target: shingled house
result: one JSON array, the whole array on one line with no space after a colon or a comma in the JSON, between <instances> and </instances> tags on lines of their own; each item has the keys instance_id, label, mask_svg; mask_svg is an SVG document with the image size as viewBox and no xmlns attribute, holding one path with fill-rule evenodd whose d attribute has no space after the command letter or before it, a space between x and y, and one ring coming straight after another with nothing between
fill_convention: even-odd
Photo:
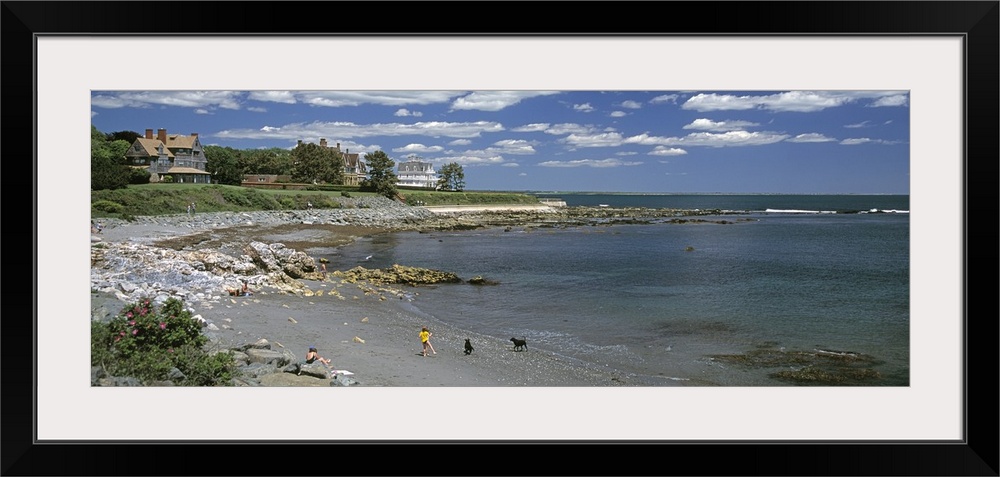
<instances>
[{"instance_id":1,"label":"shingled house","mask_svg":"<svg viewBox=\"0 0 1000 477\"><path fill-rule=\"evenodd\" d=\"M140 137L135 140L125 155L129 165L133 167L145 169L150 173L150 182L160 182L165 175L172 177L174 183L211 183L211 174L206 171L206 165L207 161L197 133L193 133L189 136L174 134L167 134L166 129L160 128L154 138L152 129L145 129L145 137Z\"/></svg>"},{"instance_id":2,"label":"shingled house","mask_svg":"<svg viewBox=\"0 0 1000 477\"><path fill-rule=\"evenodd\" d=\"M360 158L358 153L350 153L348 148L343 154L344 164L344 184L358 186L361 182L367 178L367 171L365 163ZM339 149L339 142L336 147Z\"/></svg>"},{"instance_id":3,"label":"shingled house","mask_svg":"<svg viewBox=\"0 0 1000 477\"><path fill-rule=\"evenodd\" d=\"M329 146L325 138L320 138L319 146L325 148L330 149L338 153L343 157L344 167L344 185L350 185L355 186L360 185L361 181L367 177L367 172L365 164L360 158L358 153L350 153L348 148L342 152L339 141L335 146ZM298 144L302 144L301 139Z\"/></svg>"}]
</instances>

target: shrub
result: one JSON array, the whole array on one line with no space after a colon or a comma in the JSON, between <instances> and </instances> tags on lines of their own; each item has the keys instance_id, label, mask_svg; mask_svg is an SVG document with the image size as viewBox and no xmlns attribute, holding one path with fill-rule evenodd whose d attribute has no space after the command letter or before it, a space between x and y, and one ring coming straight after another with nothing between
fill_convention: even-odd
<instances>
[{"instance_id":1,"label":"shrub","mask_svg":"<svg viewBox=\"0 0 1000 477\"><path fill-rule=\"evenodd\" d=\"M106 213L113 214L121 213L125 208L119 203L106 200L99 200L92 203L92 209L97 211Z\"/></svg>"},{"instance_id":2,"label":"shrub","mask_svg":"<svg viewBox=\"0 0 1000 477\"><path fill-rule=\"evenodd\" d=\"M350 198L351 196L349 192L345 191L341 191L341 196L344 197Z\"/></svg>"},{"instance_id":3,"label":"shrub","mask_svg":"<svg viewBox=\"0 0 1000 477\"><path fill-rule=\"evenodd\" d=\"M151 175L147 170L137 168L133 168L129 167L128 184L149 184Z\"/></svg>"},{"instance_id":4,"label":"shrub","mask_svg":"<svg viewBox=\"0 0 1000 477\"><path fill-rule=\"evenodd\" d=\"M173 177L169 175L164 175L163 177L162 175L160 182L167 183L173 183Z\"/></svg>"},{"instance_id":5,"label":"shrub","mask_svg":"<svg viewBox=\"0 0 1000 477\"><path fill-rule=\"evenodd\" d=\"M241 190L227 188L222 191L222 198L228 203L243 207L247 207L252 204L242 190Z\"/></svg>"},{"instance_id":6,"label":"shrub","mask_svg":"<svg viewBox=\"0 0 1000 477\"><path fill-rule=\"evenodd\" d=\"M230 385L234 366L231 356L224 353L209 355L202 348L208 339L201 332L201 324L184 309L181 302L175 298L169 298L158 312L147 298L127 305L109 323L91 322L91 365L104 367L106 373L113 376L134 377L146 384L155 381L168 379L172 369L176 368L184 375L183 379L172 379L175 383L186 386L207 386Z\"/></svg>"}]
</instances>

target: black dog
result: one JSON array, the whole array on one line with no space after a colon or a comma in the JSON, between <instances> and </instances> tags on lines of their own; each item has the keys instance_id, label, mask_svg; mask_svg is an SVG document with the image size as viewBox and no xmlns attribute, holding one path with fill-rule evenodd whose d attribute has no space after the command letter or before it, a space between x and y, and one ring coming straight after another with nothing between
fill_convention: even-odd
<instances>
[{"instance_id":1,"label":"black dog","mask_svg":"<svg viewBox=\"0 0 1000 477\"><path fill-rule=\"evenodd\" d=\"M522 338L522 339L513 338L509 339L514 343L514 351L517 351L526 350L527 348L526 340Z\"/></svg>"},{"instance_id":2,"label":"black dog","mask_svg":"<svg viewBox=\"0 0 1000 477\"><path fill-rule=\"evenodd\" d=\"M465 355L470 355L473 351L474 349L469 339L465 339Z\"/></svg>"}]
</instances>

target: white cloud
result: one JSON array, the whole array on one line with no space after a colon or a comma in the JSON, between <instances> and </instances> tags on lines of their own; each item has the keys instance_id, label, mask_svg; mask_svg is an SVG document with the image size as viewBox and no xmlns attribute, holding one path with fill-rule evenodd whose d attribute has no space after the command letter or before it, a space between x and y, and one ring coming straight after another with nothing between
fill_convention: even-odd
<instances>
[{"instance_id":1,"label":"white cloud","mask_svg":"<svg viewBox=\"0 0 1000 477\"><path fill-rule=\"evenodd\" d=\"M674 156L683 155L687 154L687 151L677 148L670 148L663 146L656 146L652 151L648 153L649 155L660 156Z\"/></svg>"},{"instance_id":2,"label":"white cloud","mask_svg":"<svg viewBox=\"0 0 1000 477\"><path fill-rule=\"evenodd\" d=\"M212 114L209 110L201 108L197 108L199 109L195 109L194 112L195 114L204 115L208 115Z\"/></svg>"},{"instance_id":3,"label":"white cloud","mask_svg":"<svg viewBox=\"0 0 1000 477\"><path fill-rule=\"evenodd\" d=\"M689 124L683 126L683 129L689 129L713 131L728 131L742 129L749 127L758 126L759 124L754 122L737 120L715 121L709 119L701 118L700 119L696 119Z\"/></svg>"},{"instance_id":4,"label":"white cloud","mask_svg":"<svg viewBox=\"0 0 1000 477\"><path fill-rule=\"evenodd\" d=\"M397 148L392 149L392 152L403 153L431 153L440 152L444 150L444 148L440 146L428 146L421 144L412 143L405 146Z\"/></svg>"},{"instance_id":5,"label":"white cloud","mask_svg":"<svg viewBox=\"0 0 1000 477\"><path fill-rule=\"evenodd\" d=\"M463 165L475 166L486 165L499 165L505 163L505 159L501 156L473 155L461 154L459 155L454 155L438 158L438 161L442 163L449 163L454 162Z\"/></svg>"},{"instance_id":6,"label":"white cloud","mask_svg":"<svg viewBox=\"0 0 1000 477\"><path fill-rule=\"evenodd\" d=\"M758 109L779 112L813 112L861 100L873 99L873 104L905 102L905 93L890 91L791 91L767 95L750 95L738 96L729 94L701 93L692 97L682 105L683 109L695 110L700 112L724 110L743 110Z\"/></svg>"},{"instance_id":7,"label":"white cloud","mask_svg":"<svg viewBox=\"0 0 1000 477\"><path fill-rule=\"evenodd\" d=\"M241 109L241 93L233 91L139 91L135 92L113 92L92 96L92 106L107 108L135 107L140 108L155 106L165 106L199 108L203 109L216 107L225 109L236 110Z\"/></svg>"},{"instance_id":8,"label":"white cloud","mask_svg":"<svg viewBox=\"0 0 1000 477\"><path fill-rule=\"evenodd\" d=\"M627 100L623 102L622 101L621 105L623 108L632 109L639 109L643 106L639 102L631 100Z\"/></svg>"},{"instance_id":9,"label":"white cloud","mask_svg":"<svg viewBox=\"0 0 1000 477\"><path fill-rule=\"evenodd\" d=\"M612 133L589 134L591 135L581 134L570 134L561 141L576 147L610 147L622 144L622 137L619 133L611 132Z\"/></svg>"},{"instance_id":10,"label":"white cloud","mask_svg":"<svg viewBox=\"0 0 1000 477\"><path fill-rule=\"evenodd\" d=\"M262 113L266 113L268 109L261 107L254 106L250 107L247 107L247 111L254 112Z\"/></svg>"},{"instance_id":11,"label":"white cloud","mask_svg":"<svg viewBox=\"0 0 1000 477\"><path fill-rule=\"evenodd\" d=\"M592 132L594 130L592 127L569 123L563 123L557 124L551 126L544 131L547 134L557 135L570 134L584 134Z\"/></svg>"},{"instance_id":12,"label":"white cloud","mask_svg":"<svg viewBox=\"0 0 1000 477\"><path fill-rule=\"evenodd\" d=\"M450 101L455 97L465 93L460 91L408 91L400 90L398 91L305 91L293 93L299 102L316 106L334 107L357 106L364 104L372 104L392 106L419 105L446 103Z\"/></svg>"},{"instance_id":13,"label":"white cloud","mask_svg":"<svg viewBox=\"0 0 1000 477\"><path fill-rule=\"evenodd\" d=\"M902 141L896 141L877 139L866 138L851 138L845 139L840 142L841 145L853 145L868 144L893 145L900 144Z\"/></svg>"},{"instance_id":14,"label":"white cloud","mask_svg":"<svg viewBox=\"0 0 1000 477\"><path fill-rule=\"evenodd\" d=\"M908 95L894 95L892 96L888 96L877 99L869 105L872 107L894 107L907 106L908 102Z\"/></svg>"},{"instance_id":15,"label":"white cloud","mask_svg":"<svg viewBox=\"0 0 1000 477\"><path fill-rule=\"evenodd\" d=\"M603 159L599 160L593 159L581 159L583 160L559 161L545 161L538 163L538 166L546 167L565 168L585 167L600 168L607 168L642 165L642 162L628 162L615 159Z\"/></svg>"},{"instance_id":16,"label":"white cloud","mask_svg":"<svg viewBox=\"0 0 1000 477\"><path fill-rule=\"evenodd\" d=\"M650 100L651 105L652 104L669 103L676 104L679 95L675 94L667 94L665 95L661 95L654 98Z\"/></svg>"},{"instance_id":17,"label":"white cloud","mask_svg":"<svg viewBox=\"0 0 1000 477\"><path fill-rule=\"evenodd\" d=\"M579 104L573 105L573 109L580 112L590 112L594 110L594 109L589 103L585 103L583 104Z\"/></svg>"},{"instance_id":18,"label":"white cloud","mask_svg":"<svg viewBox=\"0 0 1000 477\"><path fill-rule=\"evenodd\" d=\"M532 145L528 141L508 139L495 142L493 145L494 147L487 148L487 151L506 154L525 155L535 154L536 152Z\"/></svg>"},{"instance_id":19,"label":"white cloud","mask_svg":"<svg viewBox=\"0 0 1000 477\"><path fill-rule=\"evenodd\" d=\"M845 125L844 127L847 128L858 128L869 127L871 126L870 121L866 120L859 123Z\"/></svg>"},{"instance_id":20,"label":"white cloud","mask_svg":"<svg viewBox=\"0 0 1000 477\"><path fill-rule=\"evenodd\" d=\"M793 138L787 139L787 142L798 143L810 143L829 142L836 141L836 139L828 137L820 133L806 133L797 135Z\"/></svg>"},{"instance_id":21,"label":"white cloud","mask_svg":"<svg viewBox=\"0 0 1000 477\"><path fill-rule=\"evenodd\" d=\"M372 124L363 125L350 122L317 122L310 123L294 123L276 127L268 127L259 130L247 129L224 130L214 134L215 137L235 139L286 139L293 140L310 137L319 137L347 139L364 137L413 135L435 137L472 138L487 133L504 131L504 127L499 123L486 121L472 122L420 122L409 124L398 123Z\"/></svg>"},{"instance_id":22,"label":"white cloud","mask_svg":"<svg viewBox=\"0 0 1000 477\"><path fill-rule=\"evenodd\" d=\"M615 117L615 118L619 117L623 117L627 115L628 114L622 111L613 111L610 115L611 117Z\"/></svg>"},{"instance_id":23,"label":"white cloud","mask_svg":"<svg viewBox=\"0 0 1000 477\"><path fill-rule=\"evenodd\" d=\"M522 172L517 175L523 177L529 175L526 173Z\"/></svg>"},{"instance_id":24,"label":"white cloud","mask_svg":"<svg viewBox=\"0 0 1000 477\"><path fill-rule=\"evenodd\" d=\"M448 145L453 146L460 146L467 145L471 144L471 141L467 139L457 139L448 143Z\"/></svg>"},{"instance_id":25,"label":"white cloud","mask_svg":"<svg viewBox=\"0 0 1000 477\"><path fill-rule=\"evenodd\" d=\"M533 123L511 129L511 131L516 132L544 132L551 126L547 123Z\"/></svg>"},{"instance_id":26,"label":"white cloud","mask_svg":"<svg viewBox=\"0 0 1000 477\"><path fill-rule=\"evenodd\" d=\"M248 94L248 99L258 101L271 102L275 102L287 104L294 104L297 102L294 93L290 91L253 91Z\"/></svg>"},{"instance_id":27,"label":"white cloud","mask_svg":"<svg viewBox=\"0 0 1000 477\"><path fill-rule=\"evenodd\" d=\"M92 118L98 115L98 113L92 110L91 111L91 116Z\"/></svg>"},{"instance_id":28,"label":"white cloud","mask_svg":"<svg viewBox=\"0 0 1000 477\"><path fill-rule=\"evenodd\" d=\"M126 107L144 108L149 107L148 103L126 99L119 96L109 95L96 95L91 98L91 104L96 107L108 109L114 109Z\"/></svg>"},{"instance_id":29,"label":"white cloud","mask_svg":"<svg viewBox=\"0 0 1000 477\"><path fill-rule=\"evenodd\" d=\"M421 117L423 114L417 111L411 111L405 108L401 108L394 113L394 116L401 117L413 116L414 117Z\"/></svg>"},{"instance_id":30,"label":"white cloud","mask_svg":"<svg viewBox=\"0 0 1000 477\"><path fill-rule=\"evenodd\" d=\"M731 95L722 95L713 93L707 94L702 93L694 96L686 101L682 106L682 109L696 110L700 112L722 110L747 110L757 108L759 104L755 97L747 96L739 97Z\"/></svg>"},{"instance_id":31,"label":"white cloud","mask_svg":"<svg viewBox=\"0 0 1000 477\"><path fill-rule=\"evenodd\" d=\"M521 102L522 100L534 97L547 95L558 94L558 91L478 91L456 99L452 104L452 108L456 110L465 110L498 111Z\"/></svg>"},{"instance_id":32,"label":"white cloud","mask_svg":"<svg viewBox=\"0 0 1000 477\"><path fill-rule=\"evenodd\" d=\"M519 164L514 162L507 162L509 163L505 163L501 164L501 167L507 167L514 168L519 167Z\"/></svg>"},{"instance_id":33,"label":"white cloud","mask_svg":"<svg viewBox=\"0 0 1000 477\"><path fill-rule=\"evenodd\" d=\"M627 138L622 142L628 144L695 146L718 147L763 145L779 142L787 138L788 134L766 132L728 131L723 133L699 132L690 134L684 137L655 137L643 134Z\"/></svg>"}]
</instances>

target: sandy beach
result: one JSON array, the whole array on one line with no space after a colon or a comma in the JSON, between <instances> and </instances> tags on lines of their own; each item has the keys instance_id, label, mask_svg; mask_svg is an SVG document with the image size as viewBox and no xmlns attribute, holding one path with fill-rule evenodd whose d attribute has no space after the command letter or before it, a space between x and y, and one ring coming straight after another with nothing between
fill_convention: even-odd
<instances>
[{"instance_id":1,"label":"sandy beach","mask_svg":"<svg viewBox=\"0 0 1000 477\"><path fill-rule=\"evenodd\" d=\"M303 357L309 346L316 346L322 356L331 360L333 369L350 371L359 384L365 386L593 386L624 384L621 378L574 366L570 362L540 350L514 352L512 342L496 337L471 335L442 323L427 323L405 310L405 300L385 294L365 293L353 284L343 284L334 278L325 282L306 282L312 296L295 296L262 291L251 297L228 297L220 304L201 311L202 316L216 323L224 323L227 328L217 332L227 347L267 339L274 349L286 348ZM315 378L288 375L262 380L265 385L329 385ZM422 326L427 326L433 334L430 340L436 352L423 357L418 334ZM467 337L475 349L470 355L464 355L464 342ZM417 294L412 300L420 300L419 289L406 291ZM465 283L448 286L472 286Z\"/></svg>"},{"instance_id":2,"label":"sandy beach","mask_svg":"<svg viewBox=\"0 0 1000 477\"><path fill-rule=\"evenodd\" d=\"M527 351L515 351L509 337L475 335L440 322L427 322L407 308L408 303L422 301L421 288L402 285L375 287L344 282L331 270L326 280L303 280L304 293L296 294L265 288L248 297L215 296L192 304L196 312L216 327L207 333L219 348L232 348L266 339L275 350L288 349L303 358L309 346L316 346L321 355L331 360L333 369L350 371L357 385L388 387L534 386L628 386L628 377L589 367L530 345ZM290 224L193 231L164 221L157 224L119 224L101 233L101 241L147 242L162 246L233 247L232 241L260 240L269 243L280 242L298 250L348 243L358 236L386 232L380 228L330 225ZM329 380L278 372L260 379L263 386L330 386ZM437 354L422 355L418 334L424 325L433 333L431 340ZM463 348L467 338L475 350L466 356ZM437 286L476 286L466 283L434 285Z\"/></svg>"}]
</instances>

